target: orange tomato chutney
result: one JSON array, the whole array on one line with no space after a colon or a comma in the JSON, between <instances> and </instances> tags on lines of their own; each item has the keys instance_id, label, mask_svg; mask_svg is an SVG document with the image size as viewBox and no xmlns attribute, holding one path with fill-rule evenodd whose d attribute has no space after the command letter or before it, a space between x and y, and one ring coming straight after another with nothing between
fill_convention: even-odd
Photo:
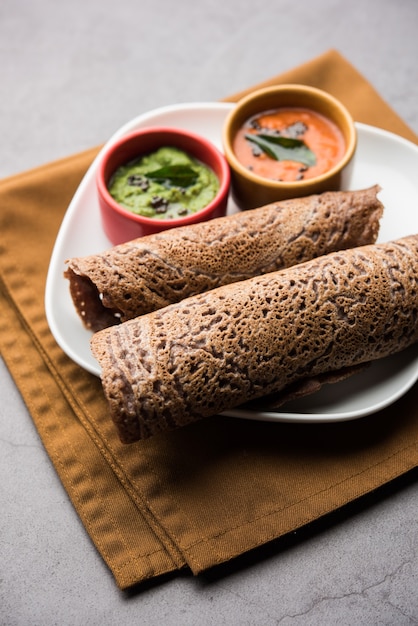
<instances>
[{"instance_id":1,"label":"orange tomato chutney","mask_svg":"<svg viewBox=\"0 0 418 626\"><path fill-rule=\"evenodd\" d=\"M327 172L341 160L345 151L345 141L342 133L336 124L321 114L306 108L289 107L260 113L248 119L238 131L233 142L233 150L237 158L241 163L255 174L268 179L288 182L313 178ZM294 160L276 160L261 150L251 141L245 138L245 134L278 131L280 135L300 139L313 152L316 158L316 164L308 166Z\"/></svg>"}]
</instances>

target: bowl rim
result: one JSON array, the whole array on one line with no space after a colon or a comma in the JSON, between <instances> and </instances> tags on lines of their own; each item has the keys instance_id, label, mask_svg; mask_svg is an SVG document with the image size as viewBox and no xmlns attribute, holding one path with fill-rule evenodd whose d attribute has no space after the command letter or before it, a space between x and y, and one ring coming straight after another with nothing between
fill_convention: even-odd
<instances>
[{"instance_id":1,"label":"bowl rim","mask_svg":"<svg viewBox=\"0 0 418 626\"><path fill-rule=\"evenodd\" d=\"M121 217L139 224L148 225L154 227L169 224L170 228L195 223L197 219L200 221L214 210L222 200L227 198L229 192L231 175L230 168L225 156L211 141L195 132L174 127L159 125L145 127L132 131L118 139L108 147L100 159L96 173L96 184L99 195L115 213ZM110 157L128 142L144 136L149 136L155 134L165 134L174 137L183 137L204 148L219 165L220 176L216 173L220 185L218 191L209 204L192 214L183 217L168 219L147 217L135 213L124 207L113 198L109 192L105 175L105 168ZM192 148L189 152L194 156ZM147 154L150 150L146 150L143 154ZM205 164L213 170L209 163ZM142 155L139 151L138 156ZM202 158L198 159L203 162Z\"/></svg>"},{"instance_id":2,"label":"bowl rim","mask_svg":"<svg viewBox=\"0 0 418 626\"><path fill-rule=\"evenodd\" d=\"M357 144L357 132L354 120L347 108L340 100L327 91L308 85L293 83L285 83L283 84L261 88L242 97L226 116L222 132L222 138L224 153L232 169L249 181L267 188L280 190L287 189L302 190L332 178L346 167L354 155ZM245 108L259 99L269 95L284 93L292 93L310 95L319 100L325 100L336 110L341 114L346 123L348 141L342 159L326 172L315 177L298 181L277 181L263 177L248 170L237 158L232 148L232 138L231 133L235 120ZM288 106L298 106L297 102L295 105L285 105Z\"/></svg>"}]
</instances>

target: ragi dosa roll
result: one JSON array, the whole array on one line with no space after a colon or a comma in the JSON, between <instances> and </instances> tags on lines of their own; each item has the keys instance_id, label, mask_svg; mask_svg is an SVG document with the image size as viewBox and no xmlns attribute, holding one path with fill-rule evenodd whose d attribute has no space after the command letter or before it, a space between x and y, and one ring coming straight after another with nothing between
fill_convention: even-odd
<instances>
[{"instance_id":1,"label":"ragi dosa roll","mask_svg":"<svg viewBox=\"0 0 418 626\"><path fill-rule=\"evenodd\" d=\"M103 388L109 403L110 413L122 441L127 443L225 411L270 394L281 392L296 382L327 373L333 373L398 352L418 340L418 235L382 244L369 245L329 254L290 268L220 287L119 325L99 331L91 339L92 352L100 363Z\"/></svg>"},{"instance_id":2,"label":"ragi dosa roll","mask_svg":"<svg viewBox=\"0 0 418 626\"><path fill-rule=\"evenodd\" d=\"M69 280L70 292L76 309L87 328L96 331L158 309L188 297L223 285L287 267L333 251L376 242L383 206L377 198L378 185L369 189L350 192L332 192L282 202L181 228L177 228L141 238L114 247L100 254L67 260L68 266L64 274Z\"/></svg>"}]
</instances>

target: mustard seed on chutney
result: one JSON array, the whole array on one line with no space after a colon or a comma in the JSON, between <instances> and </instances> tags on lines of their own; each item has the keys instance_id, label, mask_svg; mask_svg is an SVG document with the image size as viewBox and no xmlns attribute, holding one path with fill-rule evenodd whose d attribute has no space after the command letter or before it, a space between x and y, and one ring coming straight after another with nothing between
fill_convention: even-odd
<instances>
[{"instance_id":1,"label":"mustard seed on chutney","mask_svg":"<svg viewBox=\"0 0 418 626\"><path fill-rule=\"evenodd\" d=\"M233 149L238 160L256 175L273 180L289 182L313 178L330 170L344 157L345 141L341 131L333 122L322 115L309 109L290 107L260 113L252 117L238 130L233 143Z\"/></svg>"}]
</instances>

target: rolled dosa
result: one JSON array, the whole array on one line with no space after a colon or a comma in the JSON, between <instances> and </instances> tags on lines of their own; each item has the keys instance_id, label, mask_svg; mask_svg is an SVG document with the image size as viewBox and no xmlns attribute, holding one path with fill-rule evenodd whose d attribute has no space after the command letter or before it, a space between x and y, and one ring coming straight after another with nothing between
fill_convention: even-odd
<instances>
[{"instance_id":1,"label":"rolled dosa","mask_svg":"<svg viewBox=\"0 0 418 626\"><path fill-rule=\"evenodd\" d=\"M103 388L109 403L110 413L122 441L127 443L225 411L270 394L281 392L296 382L313 378L328 372L336 372L398 352L418 340L418 235L383 244L375 244L332 253L289 268L224 286L189 298L154 312L98 332L91 339L92 353L100 363Z\"/></svg>"},{"instance_id":2,"label":"rolled dosa","mask_svg":"<svg viewBox=\"0 0 418 626\"><path fill-rule=\"evenodd\" d=\"M282 202L181 228L177 228L141 238L116 246L100 254L68 260L64 276L69 279L70 291L76 310L87 328L96 331L166 306L190 296L230 283L290 266L332 251L375 242L379 231L379 222L383 208L377 196L380 187L374 186L369 189L351 192L332 192Z\"/></svg>"}]
</instances>

